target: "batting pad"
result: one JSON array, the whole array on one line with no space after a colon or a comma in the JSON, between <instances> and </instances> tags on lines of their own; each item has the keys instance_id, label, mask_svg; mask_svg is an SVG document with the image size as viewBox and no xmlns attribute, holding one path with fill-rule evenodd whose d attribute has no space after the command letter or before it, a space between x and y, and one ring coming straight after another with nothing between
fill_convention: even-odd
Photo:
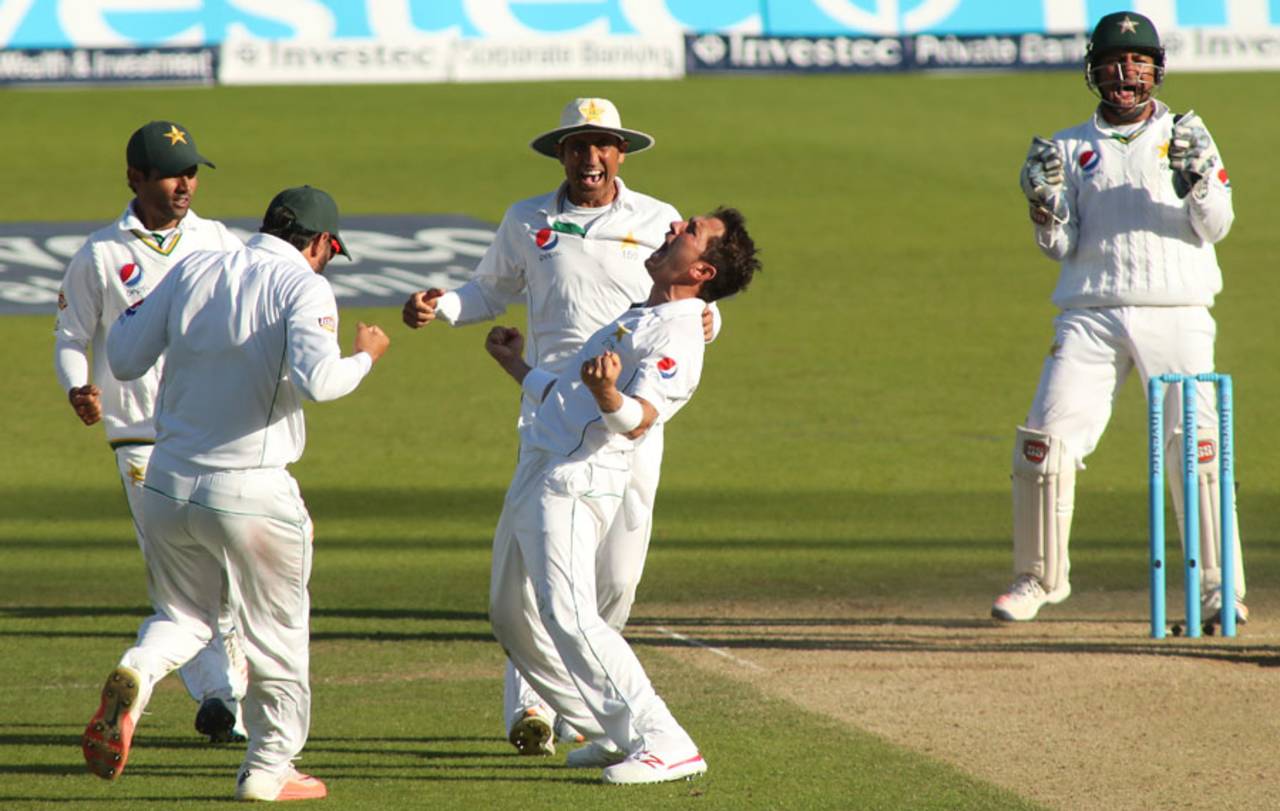
<instances>
[{"instance_id":1,"label":"batting pad","mask_svg":"<svg viewBox=\"0 0 1280 811\"><path fill-rule=\"evenodd\" d=\"M1012 464L1015 574L1032 574L1039 578L1046 592L1053 594L1069 584L1068 542L1074 504L1075 464L1060 437L1022 427L1018 427Z\"/></svg>"},{"instance_id":2,"label":"batting pad","mask_svg":"<svg viewBox=\"0 0 1280 811\"><path fill-rule=\"evenodd\" d=\"M1197 432L1197 483L1199 495L1199 554L1202 594L1207 594L1221 586L1221 508L1217 430L1201 428ZM1180 536L1185 554L1185 510L1183 478L1182 430L1173 431L1166 443L1165 458L1170 462L1165 466ZM1233 516L1234 543L1235 595L1242 600L1246 592L1238 514Z\"/></svg>"}]
</instances>

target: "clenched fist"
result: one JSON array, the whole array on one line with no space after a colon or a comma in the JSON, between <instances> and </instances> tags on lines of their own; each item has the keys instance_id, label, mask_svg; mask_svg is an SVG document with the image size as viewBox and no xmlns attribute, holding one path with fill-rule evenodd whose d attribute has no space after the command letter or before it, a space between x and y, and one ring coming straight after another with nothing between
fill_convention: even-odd
<instances>
[{"instance_id":1,"label":"clenched fist","mask_svg":"<svg viewBox=\"0 0 1280 811\"><path fill-rule=\"evenodd\" d=\"M68 399L76 414L85 425L92 425L98 422L102 417L101 392L99 388L91 384L78 387L74 387L68 390Z\"/></svg>"},{"instance_id":2,"label":"clenched fist","mask_svg":"<svg viewBox=\"0 0 1280 811\"><path fill-rule=\"evenodd\" d=\"M389 346L390 339L381 328L375 325L367 325L362 322L358 322L354 345L356 354L362 351L368 353L375 362L383 355Z\"/></svg>"},{"instance_id":3,"label":"clenched fist","mask_svg":"<svg viewBox=\"0 0 1280 811\"><path fill-rule=\"evenodd\" d=\"M521 359L524 347L524 338L518 329L514 327L494 326L487 335L485 342L485 349L491 356L501 364Z\"/></svg>"},{"instance_id":4,"label":"clenched fist","mask_svg":"<svg viewBox=\"0 0 1280 811\"><path fill-rule=\"evenodd\" d=\"M616 382L620 374L622 365L619 356L613 352L608 351L586 361L581 366L580 375L583 382L593 394L598 395L616 387Z\"/></svg>"}]
</instances>

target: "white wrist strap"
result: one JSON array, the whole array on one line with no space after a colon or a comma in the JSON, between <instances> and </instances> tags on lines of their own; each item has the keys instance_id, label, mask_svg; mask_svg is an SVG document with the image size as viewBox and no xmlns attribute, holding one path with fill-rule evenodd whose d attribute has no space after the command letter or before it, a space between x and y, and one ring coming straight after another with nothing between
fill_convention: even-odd
<instances>
[{"instance_id":1,"label":"white wrist strap","mask_svg":"<svg viewBox=\"0 0 1280 811\"><path fill-rule=\"evenodd\" d=\"M601 411L603 423L610 432L623 434L628 433L639 427L644 417L644 410L640 402L636 399L622 394L623 404L618 410L608 413Z\"/></svg>"}]
</instances>

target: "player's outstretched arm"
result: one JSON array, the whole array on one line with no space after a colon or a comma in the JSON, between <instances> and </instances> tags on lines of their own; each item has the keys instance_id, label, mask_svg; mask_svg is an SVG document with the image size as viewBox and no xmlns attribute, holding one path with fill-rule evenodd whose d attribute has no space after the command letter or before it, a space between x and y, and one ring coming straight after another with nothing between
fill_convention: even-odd
<instances>
[{"instance_id":1,"label":"player's outstretched arm","mask_svg":"<svg viewBox=\"0 0 1280 811\"><path fill-rule=\"evenodd\" d=\"M645 434L657 419L657 409L643 398L629 397L617 389L616 382L621 370L621 360L615 352L605 352L582 363L580 374L584 384L593 395L605 426L614 433L620 433L631 439L637 439Z\"/></svg>"}]
</instances>

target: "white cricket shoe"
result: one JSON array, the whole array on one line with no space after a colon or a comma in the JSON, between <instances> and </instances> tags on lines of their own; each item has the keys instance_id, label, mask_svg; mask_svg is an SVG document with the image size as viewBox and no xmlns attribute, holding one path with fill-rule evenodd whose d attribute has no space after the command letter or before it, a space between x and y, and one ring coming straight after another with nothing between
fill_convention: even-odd
<instances>
[{"instance_id":1,"label":"white cricket shoe","mask_svg":"<svg viewBox=\"0 0 1280 811\"><path fill-rule=\"evenodd\" d=\"M235 797L241 801L260 801L277 802L322 799L327 796L327 788L323 782L309 775L303 774L291 768L283 773L274 773L257 770L243 771L239 777Z\"/></svg>"},{"instance_id":2,"label":"white cricket shoe","mask_svg":"<svg viewBox=\"0 0 1280 811\"><path fill-rule=\"evenodd\" d=\"M517 750L520 755L536 756L555 755L553 723L544 710L539 707L529 707L524 710L522 716L513 723L508 737L509 741Z\"/></svg>"},{"instance_id":3,"label":"white cricket shoe","mask_svg":"<svg viewBox=\"0 0 1280 811\"><path fill-rule=\"evenodd\" d=\"M1035 618L1042 605L1060 603L1070 595L1071 589L1068 582L1052 593L1046 592L1037 576L1023 574L1017 577L1007 592L996 598L991 613L994 618L1006 621L1029 621Z\"/></svg>"},{"instance_id":4,"label":"white cricket shoe","mask_svg":"<svg viewBox=\"0 0 1280 811\"><path fill-rule=\"evenodd\" d=\"M1202 597L1201 604L1201 614L1202 622L1206 623L1221 624L1221 618L1222 596L1219 588L1214 588ZM1238 596L1235 600L1236 610L1236 624L1247 624L1249 615L1248 608Z\"/></svg>"},{"instance_id":5,"label":"white cricket shoe","mask_svg":"<svg viewBox=\"0 0 1280 811\"><path fill-rule=\"evenodd\" d=\"M650 784L685 779L707 772L707 764L700 754L695 751L692 756L668 757L646 750L629 756L620 762L605 769L602 776L603 782L611 784Z\"/></svg>"},{"instance_id":6,"label":"white cricket shoe","mask_svg":"<svg viewBox=\"0 0 1280 811\"><path fill-rule=\"evenodd\" d=\"M570 752L566 757L566 766L570 768L606 768L622 762L626 757L625 753L613 747L611 743L594 741L583 747Z\"/></svg>"}]
</instances>

